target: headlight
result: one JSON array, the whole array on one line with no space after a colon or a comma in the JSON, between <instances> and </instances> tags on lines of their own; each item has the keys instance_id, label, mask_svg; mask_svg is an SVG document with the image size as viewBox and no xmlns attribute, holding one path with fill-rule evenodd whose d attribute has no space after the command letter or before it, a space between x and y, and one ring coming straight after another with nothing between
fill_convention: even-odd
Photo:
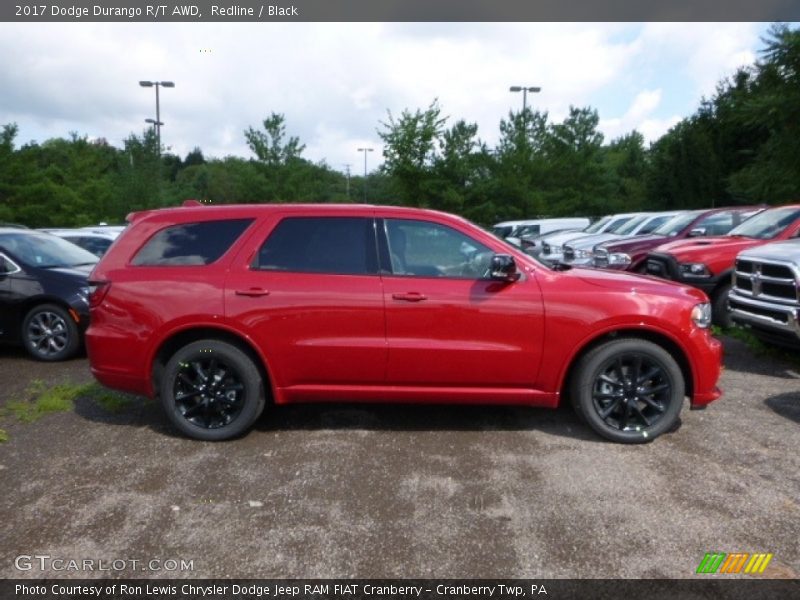
<instances>
[{"instance_id":1,"label":"headlight","mask_svg":"<svg viewBox=\"0 0 800 600\"><path fill-rule=\"evenodd\" d=\"M608 265L615 265L626 266L631 264L632 260L629 254L623 253L612 253L608 255Z\"/></svg>"},{"instance_id":2,"label":"headlight","mask_svg":"<svg viewBox=\"0 0 800 600\"><path fill-rule=\"evenodd\" d=\"M702 328L708 328L711 323L711 304L706 302L694 306L691 313L691 319L696 326Z\"/></svg>"},{"instance_id":3,"label":"headlight","mask_svg":"<svg viewBox=\"0 0 800 600\"><path fill-rule=\"evenodd\" d=\"M545 246L548 248L549 253L554 254L561 254L562 252L562 246L558 245L549 245Z\"/></svg>"},{"instance_id":4,"label":"headlight","mask_svg":"<svg viewBox=\"0 0 800 600\"><path fill-rule=\"evenodd\" d=\"M703 263L684 263L679 265L681 274L688 277L707 278L711 276L711 274L707 266Z\"/></svg>"},{"instance_id":5,"label":"headlight","mask_svg":"<svg viewBox=\"0 0 800 600\"><path fill-rule=\"evenodd\" d=\"M88 298L90 290L88 286L84 286L79 288L79 294L82 298L88 302Z\"/></svg>"},{"instance_id":6,"label":"headlight","mask_svg":"<svg viewBox=\"0 0 800 600\"><path fill-rule=\"evenodd\" d=\"M589 249L574 249L574 257L580 259L591 258L593 255L593 251Z\"/></svg>"}]
</instances>

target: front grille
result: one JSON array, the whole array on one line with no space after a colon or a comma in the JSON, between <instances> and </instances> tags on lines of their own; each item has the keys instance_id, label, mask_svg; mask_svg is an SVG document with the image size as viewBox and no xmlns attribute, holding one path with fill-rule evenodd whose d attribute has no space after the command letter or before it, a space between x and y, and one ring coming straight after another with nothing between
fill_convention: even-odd
<instances>
[{"instance_id":1,"label":"front grille","mask_svg":"<svg viewBox=\"0 0 800 600\"><path fill-rule=\"evenodd\" d=\"M604 249L597 249L594 255L593 262L594 266L601 268L608 267L609 263L609 255L608 250Z\"/></svg>"},{"instance_id":2,"label":"front grille","mask_svg":"<svg viewBox=\"0 0 800 600\"><path fill-rule=\"evenodd\" d=\"M565 246L563 252L563 257L567 260L573 260L575 255L573 247Z\"/></svg>"},{"instance_id":3,"label":"front grille","mask_svg":"<svg viewBox=\"0 0 800 600\"><path fill-rule=\"evenodd\" d=\"M798 282L791 267L787 265L757 261L748 259L737 259L736 268L733 279L733 287L743 296L767 300L771 299L780 303L798 304Z\"/></svg>"}]
</instances>

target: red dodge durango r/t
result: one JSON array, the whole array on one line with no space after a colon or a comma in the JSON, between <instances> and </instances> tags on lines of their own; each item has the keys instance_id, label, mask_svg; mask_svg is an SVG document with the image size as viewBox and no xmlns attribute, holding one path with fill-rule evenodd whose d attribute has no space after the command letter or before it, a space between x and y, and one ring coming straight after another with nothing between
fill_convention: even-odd
<instances>
[{"instance_id":1,"label":"red dodge durango r/t","mask_svg":"<svg viewBox=\"0 0 800 600\"><path fill-rule=\"evenodd\" d=\"M675 283L624 273L546 266L460 217L428 210L360 205L256 205L192 206L190 201L183 207L133 213L128 227L90 275L91 324L86 335L92 370L98 381L113 388L158 398L171 422L186 435L203 440L225 440L249 430L267 404L340 401L522 405L554 408L567 397L580 417L600 435L618 442L646 442L675 427L686 396L695 409L717 400L722 346L709 334L710 306L703 291Z\"/></svg>"}]
</instances>

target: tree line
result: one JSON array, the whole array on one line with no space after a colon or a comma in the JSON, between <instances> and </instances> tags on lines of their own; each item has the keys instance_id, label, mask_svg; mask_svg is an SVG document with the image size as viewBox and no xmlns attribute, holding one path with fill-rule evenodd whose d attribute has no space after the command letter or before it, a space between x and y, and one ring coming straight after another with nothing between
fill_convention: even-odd
<instances>
[{"instance_id":1,"label":"tree line","mask_svg":"<svg viewBox=\"0 0 800 600\"><path fill-rule=\"evenodd\" d=\"M485 225L502 219L541 216L601 215L611 212L688 208L755 203L777 204L800 199L800 30L781 24L771 26L760 59L718 83L715 94L648 147L637 130L607 142L598 128L598 112L590 107L572 107L564 120L555 123L547 113L528 109L510 112L499 122L499 141L491 148L478 136L478 125L446 116L436 99L426 107L388 115L376 128L383 145L384 165L366 178L346 175L321 162L315 163L302 157L305 146L297 137L287 136L284 115L272 112L258 128L249 127L243 134L254 157L207 158L199 147L182 158L170 153L159 154L153 130L130 135L120 148L76 134L16 147L17 125L8 123L0 129L0 222L15 222L34 227L83 225L103 222L120 223L130 211L176 205L190 197L213 203L362 201L365 183L368 202L426 207L456 212Z\"/></svg>"}]
</instances>

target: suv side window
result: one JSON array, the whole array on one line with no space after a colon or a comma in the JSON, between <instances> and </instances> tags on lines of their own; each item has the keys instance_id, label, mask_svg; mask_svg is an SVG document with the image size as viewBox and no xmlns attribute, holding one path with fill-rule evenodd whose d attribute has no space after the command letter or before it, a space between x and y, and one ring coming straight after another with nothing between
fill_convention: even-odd
<instances>
[{"instance_id":1,"label":"suv side window","mask_svg":"<svg viewBox=\"0 0 800 600\"><path fill-rule=\"evenodd\" d=\"M270 234L258 252L253 268L263 270L352 275L375 275L378 270L374 223L373 219L360 217L287 217L280 221Z\"/></svg>"},{"instance_id":2,"label":"suv side window","mask_svg":"<svg viewBox=\"0 0 800 600\"><path fill-rule=\"evenodd\" d=\"M181 224L168 227L156 233L137 253L131 263L136 266L201 265L211 264L221 257L241 235L253 221L253 219L231 219Z\"/></svg>"},{"instance_id":3,"label":"suv side window","mask_svg":"<svg viewBox=\"0 0 800 600\"><path fill-rule=\"evenodd\" d=\"M447 226L425 221L393 219L386 219L385 226L391 272L395 275L409 276L463 278L475 279L485 277L491 264L493 251L479 242Z\"/></svg>"}]
</instances>

